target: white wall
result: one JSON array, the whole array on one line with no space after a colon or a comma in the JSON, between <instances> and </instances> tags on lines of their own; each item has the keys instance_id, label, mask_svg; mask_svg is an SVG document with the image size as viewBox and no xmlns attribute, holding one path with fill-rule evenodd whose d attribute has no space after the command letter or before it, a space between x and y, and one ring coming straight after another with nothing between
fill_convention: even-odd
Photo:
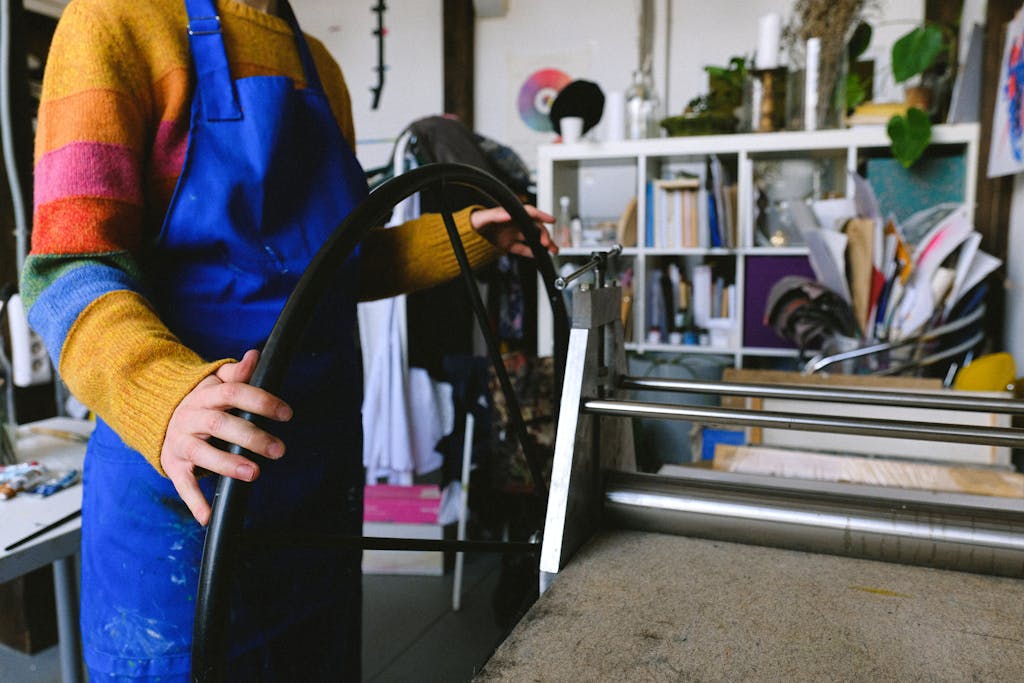
<instances>
[{"instance_id":1,"label":"white wall","mask_svg":"<svg viewBox=\"0 0 1024 683\"><path fill-rule=\"evenodd\" d=\"M476 29L476 129L515 148L529 163L535 159L535 145L553 141L554 133L537 133L526 127L517 115L515 97L524 76L543 66L561 68L574 78L593 80L605 91L624 90L637 63L639 0L507 0L507 12L504 17L478 19ZM370 110L370 88L374 81L375 46L371 32L375 26L371 0L292 0L303 28L324 41L343 67L352 92L360 159L368 168L386 161L393 138L413 119L441 112L443 104L443 61L441 0L388 0L386 62L390 68L380 110ZM706 64L725 64L732 55L752 55L757 38L757 18L770 11L789 16L792 0L656 0L655 79L669 113L680 113L688 100L707 91ZM923 0L879 0L878 10L870 16L876 32L866 57L876 59L876 77L884 87L890 44L923 16ZM1007 265L1008 283L1005 347L1017 358L1024 358L1024 263L1011 258ZM1024 178L1016 178L1007 253L1019 253L1024 246ZM968 13L976 17L983 9L983 0L967 0Z\"/></svg>"},{"instance_id":2,"label":"white wall","mask_svg":"<svg viewBox=\"0 0 1024 683\"><path fill-rule=\"evenodd\" d=\"M505 16L476 20L476 129L514 148L532 165L535 146L554 140L553 133L537 133L523 123L516 109L516 95L526 76L542 67L560 68L573 78L595 81L604 91L625 90L637 65L639 0L508 0ZM303 29L324 41L343 68L352 94L360 160L368 167L380 165L388 158L393 140L407 124L419 117L440 113L443 106L443 33L441 0L388 0L386 15L385 62L389 68L380 108L372 111L370 89L375 81L376 47L371 31L376 27L372 0L292 0ZM792 0L656 0L655 85L668 113L681 113L687 101L707 90L706 64L725 64L732 55L752 55L756 46L758 17L771 11L789 17ZM880 10L871 16L877 34L867 55L880 62L879 71L884 75L890 43L923 15L923 0L879 0Z\"/></svg>"},{"instance_id":3,"label":"white wall","mask_svg":"<svg viewBox=\"0 0 1024 683\"><path fill-rule=\"evenodd\" d=\"M531 148L554 140L554 133L537 133L522 123L516 108L516 96L525 78L539 68L557 68L574 78L594 81L604 90L624 90L637 61L638 3L634 0L562 0L555 2L540 0L509 0L505 17L478 19L476 26L475 120L478 131L513 147L531 166L536 157Z\"/></svg>"},{"instance_id":4,"label":"white wall","mask_svg":"<svg viewBox=\"0 0 1024 683\"><path fill-rule=\"evenodd\" d=\"M639 0L509 0L505 17L478 19L476 42L476 122L479 131L511 145L527 159L534 157L529 146L552 141L555 135L534 133L518 120L514 99L525 74L543 66L560 68L573 77L596 81L604 91L627 89L631 72L637 66ZM706 64L723 65L735 55L752 56L756 46L758 17L772 11L789 17L792 0L656 0L655 83L669 114L681 113L687 101L707 90ZM881 74L887 73L888 54L892 41L924 16L924 0L879 0L879 11L869 16L876 27L875 38L866 56L877 59Z\"/></svg>"},{"instance_id":5,"label":"white wall","mask_svg":"<svg viewBox=\"0 0 1024 683\"><path fill-rule=\"evenodd\" d=\"M377 43L371 32L376 29L376 14L370 10L375 3L370 0L292 0L292 6L304 31L322 40L342 67L351 94L357 139L357 155L365 168L380 166L390 158L393 141L408 124L421 117L441 113L443 108L443 32L441 0L387 0L385 49L386 79L378 110L371 109L371 88L376 82Z\"/></svg>"}]
</instances>

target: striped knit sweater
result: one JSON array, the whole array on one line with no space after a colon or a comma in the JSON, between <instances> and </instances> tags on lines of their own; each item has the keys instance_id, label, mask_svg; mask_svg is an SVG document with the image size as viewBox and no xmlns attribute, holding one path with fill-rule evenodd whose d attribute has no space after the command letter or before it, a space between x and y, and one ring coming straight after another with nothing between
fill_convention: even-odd
<instances>
[{"instance_id":1,"label":"striped knit sweater","mask_svg":"<svg viewBox=\"0 0 1024 683\"><path fill-rule=\"evenodd\" d=\"M158 318L147 299L147 264L185 158L193 86L183 0L73 0L65 11L50 46L36 137L34 219L31 252L20 283L32 326L40 333L69 389L160 471L159 454L171 413L193 386L229 359L203 359L178 342ZM374 230L363 246L358 294L363 301L429 286L454 276L458 270L439 217L433 214L389 230ZM286 75L305 88L301 63L287 22L232 0L217 1L233 77ZM350 99L341 70L320 42L307 37L332 110L345 137L355 144ZM470 229L467 209L454 216L473 263L493 259L498 250Z\"/></svg>"}]
</instances>

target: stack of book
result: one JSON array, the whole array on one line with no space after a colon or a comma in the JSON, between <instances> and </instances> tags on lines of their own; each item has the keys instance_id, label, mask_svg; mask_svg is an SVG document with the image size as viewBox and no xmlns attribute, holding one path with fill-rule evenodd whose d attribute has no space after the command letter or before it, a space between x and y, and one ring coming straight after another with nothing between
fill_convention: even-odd
<instances>
[{"instance_id":1,"label":"stack of book","mask_svg":"<svg viewBox=\"0 0 1024 683\"><path fill-rule=\"evenodd\" d=\"M694 249L731 248L737 244L736 230L737 222L737 184L732 181L728 171L716 155L711 155L706 163L690 172L681 173L678 177L654 180L648 183L646 245L661 249Z\"/></svg>"}]
</instances>

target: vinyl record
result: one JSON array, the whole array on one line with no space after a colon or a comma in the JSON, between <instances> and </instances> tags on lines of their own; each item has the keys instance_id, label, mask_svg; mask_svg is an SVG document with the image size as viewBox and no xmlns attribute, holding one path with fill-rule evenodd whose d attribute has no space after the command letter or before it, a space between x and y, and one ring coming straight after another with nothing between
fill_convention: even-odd
<instances>
[{"instance_id":1,"label":"vinyl record","mask_svg":"<svg viewBox=\"0 0 1024 683\"><path fill-rule=\"evenodd\" d=\"M528 77L520 88L517 99L517 110L524 123L533 130L540 132L552 132L553 128L549 116L552 104L559 92L573 80L569 75L557 69L548 69L537 70Z\"/></svg>"}]
</instances>

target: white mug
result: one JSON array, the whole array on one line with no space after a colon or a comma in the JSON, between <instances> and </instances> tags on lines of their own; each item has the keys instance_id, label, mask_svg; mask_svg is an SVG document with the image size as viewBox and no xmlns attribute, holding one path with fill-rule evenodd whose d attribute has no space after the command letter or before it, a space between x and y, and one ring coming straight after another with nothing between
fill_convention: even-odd
<instances>
[{"instance_id":1,"label":"white mug","mask_svg":"<svg viewBox=\"0 0 1024 683\"><path fill-rule=\"evenodd\" d=\"M582 136L584 120L580 117L564 117L560 119L560 128L563 143L570 144L579 142Z\"/></svg>"}]
</instances>

